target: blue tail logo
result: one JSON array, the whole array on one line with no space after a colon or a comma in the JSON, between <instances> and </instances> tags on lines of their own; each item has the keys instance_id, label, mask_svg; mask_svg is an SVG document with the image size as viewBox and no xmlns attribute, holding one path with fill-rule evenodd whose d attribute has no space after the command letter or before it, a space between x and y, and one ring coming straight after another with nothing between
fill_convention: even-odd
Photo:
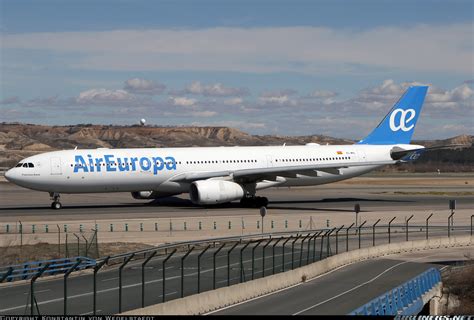
<instances>
[{"instance_id":1,"label":"blue tail logo","mask_svg":"<svg viewBox=\"0 0 474 320\"><path fill-rule=\"evenodd\" d=\"M359 141L357 144L372 144L376 145L391 144L409 144L425 98L429 86L412 86L407 90L398 102L394 105L390 111L375 129L365 138Z\"/></svg>"}]
</instances>

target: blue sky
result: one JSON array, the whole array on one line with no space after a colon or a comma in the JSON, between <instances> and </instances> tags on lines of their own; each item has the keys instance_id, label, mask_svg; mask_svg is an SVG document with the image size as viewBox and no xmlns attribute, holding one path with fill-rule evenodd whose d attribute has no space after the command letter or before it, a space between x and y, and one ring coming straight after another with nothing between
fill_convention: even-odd
<instances>
[{"instance_id":1,"label":"blue sky","mask_svg":"<svg viewBox=\"0 0 474 320\"><path fill-rule=\"evenodd\" d=\"M21 1L1 0L1 37L0 120L50 124L96 123L133 124L143 117L152 125L228 125L251 133L290 135L325 134L339 137L360 138L377 124L397 98L411 83L431 84L431 88L415 138L442 138L465 133L474 135L473 93L474 65L473 2L468 1L209 1Z\"/></svg>"}]
</instances>

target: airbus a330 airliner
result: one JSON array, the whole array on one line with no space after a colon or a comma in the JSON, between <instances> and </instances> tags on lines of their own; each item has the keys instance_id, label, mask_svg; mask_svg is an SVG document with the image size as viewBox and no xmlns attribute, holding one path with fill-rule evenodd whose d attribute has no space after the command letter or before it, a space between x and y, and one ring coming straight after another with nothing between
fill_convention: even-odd
<instances>
[{"instance_id":1,"label":"airbus a330 airliner","mask_svg":"<svg viewBox=\"0 0 474 320\"><path fill-rule=\"evenodd\" d=\"M53 200L51 207L59 210L62 206L59 201L61 193L85 193L130 192L135 199L152 199L189 192L192 203L200 205L219 204L239 200L243 206L267 206L268 198L255 196L258 190L278 186L305 186L325 184L358 176L385 165L414 160L426 149L422 146L409 144L427 92L428 86L411 86L379 124L367 137L352 145L320 145L312 143L302 146L157 148L103 149L66 150L45 153L26 158L4 174L7 180L26 188L48 192Z\"/></svg>"}]
</instances>

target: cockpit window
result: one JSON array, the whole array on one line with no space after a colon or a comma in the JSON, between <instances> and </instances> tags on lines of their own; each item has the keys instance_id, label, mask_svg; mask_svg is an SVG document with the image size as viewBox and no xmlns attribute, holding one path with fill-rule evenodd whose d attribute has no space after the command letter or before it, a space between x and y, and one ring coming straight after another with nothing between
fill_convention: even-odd
<instances>
[{"instance_id":1,"label":"cockpit window","mask_svg":"<svg viewBox=\"0 0 474 320\"><path fill-rule=\"evenodd\" d=\"M23 165L24 168L27 168L28 166L27 162L26 164L25 162Z\"/></svg>"},{"instance_id":2,"label":"cockpit window","mask_svg":"<svg viewBox=\"0 0 474 320\"><path fill-rule=\"evenodd\" d=\"M19 163L15 166L18 167L22 167L23 165L23 163Z\"/></svg>"},{"instance_id":3,"label":"cockpit window","mask_svg":"<svg viewBox=\"0 0 474 320\"><path fill-rule=\"evenodd\" d=\"M28 163L28 167L31 168L35 167L34 166L34 164L32 163Z\"/></svg>"}]
</instances>

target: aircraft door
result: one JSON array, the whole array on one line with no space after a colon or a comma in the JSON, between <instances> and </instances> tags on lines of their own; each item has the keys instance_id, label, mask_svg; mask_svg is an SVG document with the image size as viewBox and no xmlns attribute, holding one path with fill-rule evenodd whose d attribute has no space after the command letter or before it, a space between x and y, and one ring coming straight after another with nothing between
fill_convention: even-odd
<instances>
[{"instance_id":1,"label":"aircraft door","mask_svg":"<svg viewBox=\"0 0 474 320\"><path fill-rule=\"evenodd\" d=\"M50 159L51 165L51 175L60 175L62 174L61 163L61 159L58 157L53 157Z\"/></svg>"},{"instance_id":2,"label":"aircraft door","mask_svg":"<svg viewBox=\"0 0 474 320\"><path fill-rule=\"evenodd\" d=\"M267 167L273 167L273 157L270 155L268 155L266 156L267 160Z\"/></svg>"}]
</instances>

